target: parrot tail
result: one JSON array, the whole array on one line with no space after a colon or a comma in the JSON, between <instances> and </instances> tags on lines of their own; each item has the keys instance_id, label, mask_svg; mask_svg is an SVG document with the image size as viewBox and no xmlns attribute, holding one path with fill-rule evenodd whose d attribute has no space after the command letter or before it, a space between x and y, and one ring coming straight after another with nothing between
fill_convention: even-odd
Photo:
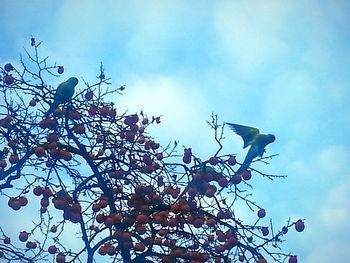
<instances>
[{"instance_id":1,"label":"parrot tail","mask_svg":"<svg viewBox=\"0 0 350 263\"><path fill-rule=\"evenodd\" d=\"M44 115L45 119L46 118L51 114L52 114L57 107L59 105L56 103L52 103L49 109Z\"/></svg>"},{"instance_id":2,"label":"parrot tail","mask_svg":"<svg viewBox=\"0 0 350 263\"><path fill-rule=\"evenodd\" d=\"M243 163L240 167L236 172L237 175L241 174L250 166Z\"/></svg>"},{"instance_id":3,"label":"parrot tail","mask_svg":"<svg viewBox=\"0 0 350 263\"><path fill-rule=\"evenodd\" d=\"M252 161L253 160L249 160L246 158L240 167L236 172L237 175L241 174L248 169Z\"/></svg>"}]
</instances>

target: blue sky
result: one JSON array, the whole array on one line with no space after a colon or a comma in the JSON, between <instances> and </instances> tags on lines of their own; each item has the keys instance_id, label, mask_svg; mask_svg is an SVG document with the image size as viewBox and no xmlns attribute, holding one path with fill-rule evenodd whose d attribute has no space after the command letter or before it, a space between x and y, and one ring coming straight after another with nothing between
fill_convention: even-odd
<instances>
[{"instance_id":1,"label":"blue sky","mask_svg":"<svg viewBox=\"0 0 350 263\"><path fill-rule=\"evenodd\" d=\"M65 66L65 78L72 75L92 81L98 72L99 64L103 62L106 72L116 86L126 84L127 88L124 95L112 98L120 109L128 109L133 112L142 109L149 114L162 115L162 123L153 133L164 143L177 139L182 144L193 148L195 153L206 158L216 151L211 132L206 123L212 112L216 113L221 121L233 122L257 127L264 133L274 133L278 139L266 149L269 154L280 154L267 165L256 165L264 171L288 175L288 178L275 181L256 179L254 197L260 205L264 206L277 225L282 226L290 215L293 219L306 218L306 230L301 234L290 232L285 246L288 251L299 255L300 263L348 262L350 257L349 221L350 217L350 173L348 166L350 155L350 142L348 133L350 129L349 107L350 97L350 30L349 1L332 0L278 1L271 0L261 1L140 1L32 1L2 0L0 12L1 35L0 48L0 63L17 62L24 45L29 48L30 34L43 41L41 55L49 55L52 61ZM226 130L224 144L227 152L237 153L240 160L244 158L241 138Z\"/></svg>"}]
</instances>

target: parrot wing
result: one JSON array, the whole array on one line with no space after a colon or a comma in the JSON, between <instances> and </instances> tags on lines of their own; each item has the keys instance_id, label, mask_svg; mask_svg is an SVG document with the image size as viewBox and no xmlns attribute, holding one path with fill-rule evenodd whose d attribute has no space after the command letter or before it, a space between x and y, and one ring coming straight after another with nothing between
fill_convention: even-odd
<instances>
[{"instance_id":1,"label":"parrot wing","mask_svg":"<svg viewBox=\"0 0 350 263\"><path fill-rule=\"evenodd\" d=\"M245 148L252 144L259 133L259 129L252 127L241 125L230 123L226 123L235 133L241 136L244 142L244 144L243 148Z\"/></svg>"},{"instance_id":2,"label":"parrot wing","mask_svg":"<svg viewBox=\"0 0 350 263\"><path fill-rule=\"evenodd\" d=\"M66 81L59 84L54 95L54 99L51 105L49 110L46 112L44 116L47 117L61 104L66 103L71 101L74 94L75 88L75 87L78 83L78 79L74 77L71 77Z\"/></svg>"},{"instance_id":3,"label":"parrot wing","mask_svg":"<svg viewBox=\"0 0 350 263\"><path fill-rule=\"evenodd\" d=\"M208 165L205 169L207 170L205 171L211 174L215 177L222 175L222 173L218 172L213 168L209 166Z\"/></svg>"},{"instance_id":4,"label":"parrot wing","mask_svg":"<svg viewBox=\"0 0 350 263\"><path fill-rule=\"evenodd\" d=\"M58 104L65 103L71 101L72 98L74 94L74 89L75 87L78 83L78 79L74 77L70 77L67 81L61 83L57 88L56 92L54 96L54 103L58 105Z\"/></svg>"}]
</instances>

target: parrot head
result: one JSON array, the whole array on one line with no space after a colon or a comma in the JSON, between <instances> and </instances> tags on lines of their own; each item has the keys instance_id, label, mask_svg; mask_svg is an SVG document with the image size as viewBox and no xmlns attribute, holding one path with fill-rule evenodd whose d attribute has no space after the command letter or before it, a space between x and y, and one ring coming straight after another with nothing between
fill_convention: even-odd
<instances>
[{"instance_id":1,"label":"parrot head","mask_svg":"<svg viewBox=\"0 0 350 263\"><path fill-rule=\"evenodd\" d=\"M71 85L76 86L78 83L79 82L77 78L76 77L72 77L68 79L67 82Z\"/></svg>"},{"instance_id":2,"label":"parrot head","mask_svg":"<svg viewBox=\"0 0 350 263\"><path fill-rule=\"evenodd\" d=\"M270 143L274 142L276 138L275 137L273 134L268 134L267 137L267 141Z\"/></svg>"}]
</instances>

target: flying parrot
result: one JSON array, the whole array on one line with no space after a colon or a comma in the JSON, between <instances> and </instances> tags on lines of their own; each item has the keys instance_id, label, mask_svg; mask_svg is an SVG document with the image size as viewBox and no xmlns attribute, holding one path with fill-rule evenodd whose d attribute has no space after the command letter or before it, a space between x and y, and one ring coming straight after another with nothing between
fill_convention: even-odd
<instances>
[{"instance_id":1,"label":"flying parrot","mask_svg":"<svg viewBox=\"0 0 350 263\"><path fill-rule=\"evenodd\" d=\"M67 81L61 83L57 88L56 92L54 96L54 100L50 107L50 109L46 112L45 117L49 116L58 106L60 104L66 103L70 102L74 94L75 88L75 87L78 83L78 79L74 77L70 77Z\"/></svg>"},{"instance_id":2,"label":"flying parrot","mask_svg":"<svg viewBox=\"0 0 350 263\"><path fill-rule=\"evenodd\" d=\"M259 129L252 127L246 126L230 123L226 123L235 133L241 136L244 142L243 148L250 146L250 148L241 166L235 174L240 174L246 170L250 165L254 158L258 157L258 156L262 157L265 151L265 147L269 144L275 141L275 136L271 134L260 134Z\"/></svg>"}]
</instances>

